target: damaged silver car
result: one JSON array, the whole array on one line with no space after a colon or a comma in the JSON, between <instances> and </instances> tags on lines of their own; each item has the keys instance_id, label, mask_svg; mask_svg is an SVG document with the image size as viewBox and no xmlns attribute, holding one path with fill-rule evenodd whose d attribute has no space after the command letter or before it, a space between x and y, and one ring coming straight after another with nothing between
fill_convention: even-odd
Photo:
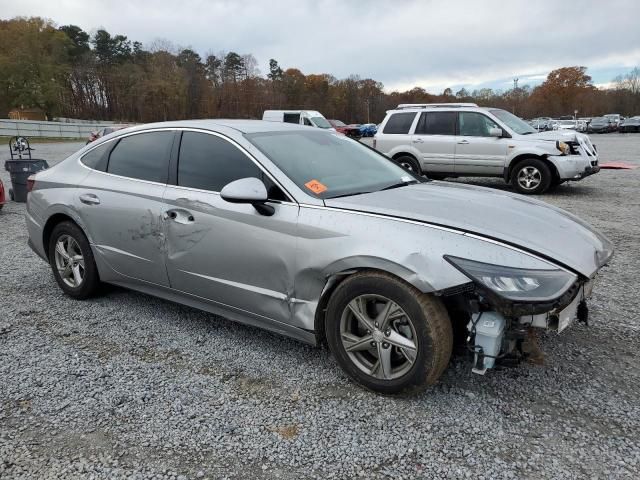
<instances>
[{"instance_id":1,"label":"damaged silver car","mask_svg":"<svg viewBox=\"0 0 640 480\"><path fill-rule=\"evenodd\" d=\"M29 245L49 264L62 291L83 300L98 293L100 282L115 284L219 314L230 319L278 332L314 344L326 342L346 375L367 388L384 393L418 390L437 381L449 363L455 336L468 344L474 372L483 373L503 357L516 356L529 329L542 328L562 332L577 316L586 319L588 299L597 274L613 255L611 242L584 222L559 208L522 196L489 189L427 180L405 170L381 154L345 136L321 130L274 122L201 120L151 124L121 130L92 143L54 167L31 177L27 211Z\"/></svg>"}]
</instances>

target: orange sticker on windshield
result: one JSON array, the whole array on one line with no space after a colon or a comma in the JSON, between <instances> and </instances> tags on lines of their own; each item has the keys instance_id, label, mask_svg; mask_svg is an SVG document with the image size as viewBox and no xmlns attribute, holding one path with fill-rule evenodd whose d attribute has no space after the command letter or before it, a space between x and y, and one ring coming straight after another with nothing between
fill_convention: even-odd
<instances>
[{"instance_id":1,"label":"orange sticker on windshield","mask_svg":"<svg viewBox=\"0 0 640 480\"><path fill-rule=\"evenodd\" d=\"M328 189L325 185L314 179L306 183L305 184L306 187L317 195L322 193Z\"/></svg>"}]
</instances>

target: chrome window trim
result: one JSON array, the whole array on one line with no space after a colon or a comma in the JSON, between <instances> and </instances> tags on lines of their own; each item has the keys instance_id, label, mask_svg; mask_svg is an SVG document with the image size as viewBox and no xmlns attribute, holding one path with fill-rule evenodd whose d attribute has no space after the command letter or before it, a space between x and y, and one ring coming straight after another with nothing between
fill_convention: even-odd
<instances>
[{"instance_id":1,"label":"chrome window trim","mask_svg":"<svg viewBox=\"0 0 640 480\"><path fill-rule=\"evenodd\" d=\"M166 131L181 132L188 131L216 136L230 143L235 146L267 176L277 186L293 201L289 201L267 200L271 202L277 202L283 204L288 204L299 205L294 196L285 188L281 184L250 152L236 141L225 135L214 131L200 128L188 127L159 127L125 133L105 141L99 143L88 150L78 157L78 163L83 167L91 171L114 177L158 185L163 185L183 189L205 193L214 193L220 195L218 191L199 189L166 183L156 182L118 175L94 169L88 166L82 162L82 158L95 149L110 142L122 139L134 135L162 131ZM178 152L178 161L179 159L179 150Z\"/></svg>"},{"instance_id":2,"label":"chrome window trim","mask_svg":"<svg viewBox=\"0 0 640 480\"><path fill-rule=\"evenodd\" d=\"M297 203L294 196L285 188L281 184L250 152L235 140L225 135L215 131L191 127L175 127L175 130L183 132L188 131L198 133L202 133L216 136L230 143L236 147L266 175L277 186L291 199L292 199ZM173 187L177 187L212 193L221 193L216 191L210 190L197 189L190 187L186 187L178 185L170 185ZM179 152L178 150L178 165L179 163Z\"/></svg>"},{"instance_id":3,"label":"chrome window trim","mask_svg":"<svg viewBox=\"0 0 640 480\"><path fill-rule=\"evenodd\" d=\"M89 170L100 174L122 179L133 181L142 182L148 184L163 186L167 186L168 183L157 182L119 175L94 169L86 165L81 161L83 157L95 149L103 145L113 141L119 140L123 138L138 134L155 132L160 131L175 131L176 129L172 127L163 127L157 128L126 133L102 142L85 152L80 156L78 158L78 164Z\"/></svg>"}]
</instances>

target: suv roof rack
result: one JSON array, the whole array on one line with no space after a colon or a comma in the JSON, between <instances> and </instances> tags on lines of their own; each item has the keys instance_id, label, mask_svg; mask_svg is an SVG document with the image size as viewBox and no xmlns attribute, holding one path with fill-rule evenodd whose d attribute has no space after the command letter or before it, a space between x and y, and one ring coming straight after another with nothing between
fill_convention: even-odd
<instances>
[{"instance_id":1,"label":"suv roof rack","mask_svg":"<svg viewBox=\"0 0 640 480\"><path fill-rule=\"evenodd\" d=\"M474 103L433 103L429 104L398 104L397 109L425 108L447 108L452 107L450 108L471 107L478 107L478 105Z\"/></svg>"}]
</instances>

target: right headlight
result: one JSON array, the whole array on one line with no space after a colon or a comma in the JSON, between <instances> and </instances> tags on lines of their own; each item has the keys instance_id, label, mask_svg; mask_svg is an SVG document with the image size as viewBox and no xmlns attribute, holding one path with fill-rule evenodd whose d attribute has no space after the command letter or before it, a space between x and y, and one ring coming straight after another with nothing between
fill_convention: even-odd
<instances>
[{"instance_id":1,"label":"right headlight","mask_svg":"<svg viewBox=\"0 0 640 480\"><path fill-rule=\"evenodd\" d=\"M446 255L443 258L480 286L493 292L501 297L512 301L527 302L543 302L553 300L561 296L578 280L576 275L561 268L535 269L516 268L492 264Z\"/></svg>"}]
</instances>

